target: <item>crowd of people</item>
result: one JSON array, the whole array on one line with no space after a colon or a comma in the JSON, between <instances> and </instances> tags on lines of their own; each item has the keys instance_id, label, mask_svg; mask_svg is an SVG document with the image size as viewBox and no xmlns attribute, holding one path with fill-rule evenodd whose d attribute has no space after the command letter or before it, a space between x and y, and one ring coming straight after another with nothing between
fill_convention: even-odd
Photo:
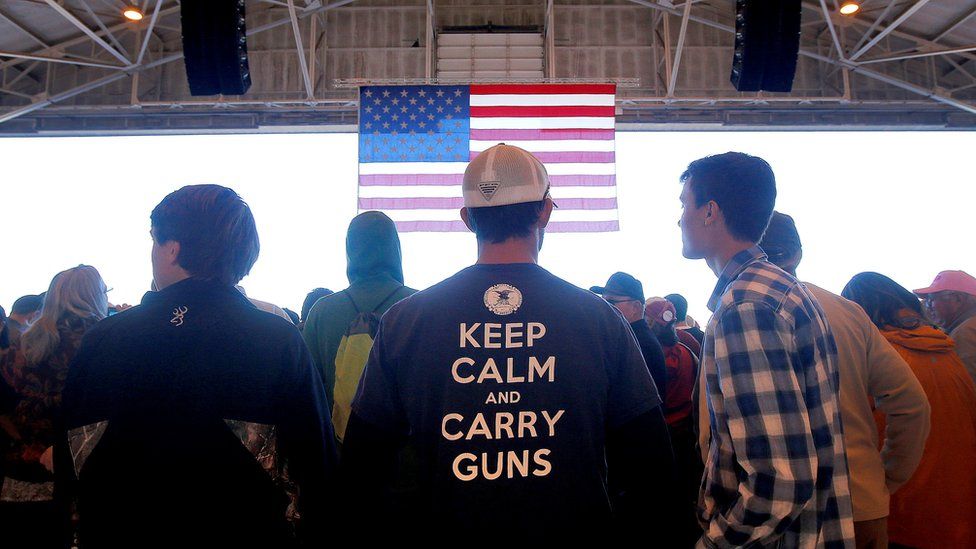
<instances>
[{"instance_id":1,"label":"crowd of people","mask_svg":"<svg viewBox=\"0 0 976 549\"><path fill-rule=\"evenodd\" d=\"M537 261L554 203L545 166L523 149L499 144L474 157L464 174L462 220L476 237L477 263L421 292L405 285L397 226L382 212L366 212L352 219L346 238L348 287L337 292L318 287L307 295L300 314L246 296L238 284L259 257L258 232L248 204L231 189L215 185L186 186L165 197L151 213L153 287L136 307L109 305L106 284L93 266L81 265L56 274L44 294L24 296L0 315L0 543L4 547L318 547L346 540L521 545L595 539L660 547L909 548L976 547L976 407L976 279L962 271L942 271L928 288L909 291L884 274L857 273L838 296L796 276L804 250L793 218L775 210L776 181L769 163L748 154L724 153L693 161L679 179L683 256L705 261L717 278L704 329L688 315L688 301L680 295L646 297L641 280L617 271L602 285L583 290L547 272Z\"/></svg>"}]
</instances>

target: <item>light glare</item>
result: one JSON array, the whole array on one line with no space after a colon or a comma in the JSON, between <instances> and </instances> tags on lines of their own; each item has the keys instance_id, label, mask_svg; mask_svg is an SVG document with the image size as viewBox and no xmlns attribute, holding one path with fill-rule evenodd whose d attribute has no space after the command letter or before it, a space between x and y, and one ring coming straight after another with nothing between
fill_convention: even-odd
<instances>
[{"instance_id":1,"label":"light glare","mask_svg":"<svg viewBox=\"0 0 976 549\"><path fill-rule=\"evenodd\" d=\"M131 21L138 21L142 20L144 16L142 12L138 8L134 7L127 7L123 12L123 16L127 19Z\"/></svg>"},{"instance_id":2,"label":"light glare","mask_svg":"<svg viewBox=\"0 0 976 549\"><path fill-rule=\"evenodd\" d=\"M840 14L849 16L853 15L859 11L860 11L860 4L852 1L848 1L843 3L840 8Z\"/></svg>"}]
</instances>

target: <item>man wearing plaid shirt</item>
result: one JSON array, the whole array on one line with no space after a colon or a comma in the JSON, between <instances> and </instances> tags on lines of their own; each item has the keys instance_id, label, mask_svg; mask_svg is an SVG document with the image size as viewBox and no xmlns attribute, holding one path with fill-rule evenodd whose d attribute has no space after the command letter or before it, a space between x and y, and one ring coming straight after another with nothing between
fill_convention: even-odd
<instances>
[{"instance_id":1,"label":"man wearing plaid shirt","mask_svg":"<svg viewBox=\"0 0 976 549\"><path fill-rule=\"evenodd\" d=\"M854 546L854 530L847 468L838 403L839 380L836 367L836 347L820 305L796 279L768 262L758 245L773 210L776 195L775 180L770 166L764 160L741 153L727 153L693 161L681 178L683 256L692 259L704 259L719 279L708 305L713 314L706 331L702 367L711 435L700 499L700 518L705 530L698 547L740 547L829 548Z\"/></svg>"}]
</instances>

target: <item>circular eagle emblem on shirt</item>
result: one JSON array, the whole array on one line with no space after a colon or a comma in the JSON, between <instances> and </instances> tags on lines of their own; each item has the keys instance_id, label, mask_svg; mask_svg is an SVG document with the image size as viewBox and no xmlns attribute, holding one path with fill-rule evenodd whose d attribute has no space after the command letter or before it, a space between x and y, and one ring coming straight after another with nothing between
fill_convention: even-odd
<instances>
[{"instance_id":1,"label":"circular eagle emblem on shirt","mask_svg":"<svg viewBox=\"0 0 976 549\"><path fill-rule=\"evenodd\" d=\"M502 316L511 314L518 310L522 302L522 292L510 284L496 284L487 289L484 295L484 304L491 312Z\"/></svg>"}]
</instances>

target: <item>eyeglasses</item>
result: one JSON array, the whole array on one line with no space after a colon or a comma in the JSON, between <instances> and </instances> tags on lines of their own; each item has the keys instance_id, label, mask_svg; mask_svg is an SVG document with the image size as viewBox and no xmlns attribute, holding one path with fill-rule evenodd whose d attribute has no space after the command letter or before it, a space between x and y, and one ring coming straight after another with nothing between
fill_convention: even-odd
<instances>
[{"instance_id":1,"label":"eyeglasses","mask_svg":"<svg viewBox=\"0 0 976 549\"><path fill-rule=\"evenodd\" d=\"M638 300L633 298L621 299L616 299L604 298L608 303L613 304L623 303L627 302L636 301L640 301Z\"/></svg>"}]
</instances>

